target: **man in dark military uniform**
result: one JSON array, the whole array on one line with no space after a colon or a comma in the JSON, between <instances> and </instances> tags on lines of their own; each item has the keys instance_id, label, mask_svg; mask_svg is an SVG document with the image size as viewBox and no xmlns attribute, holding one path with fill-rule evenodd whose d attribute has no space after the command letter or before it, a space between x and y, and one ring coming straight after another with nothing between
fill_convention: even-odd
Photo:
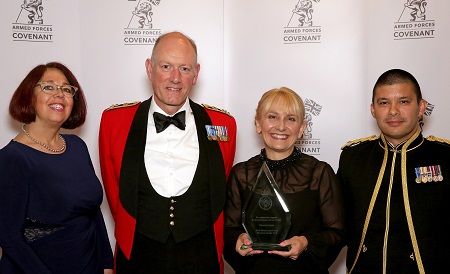
<instances>
[{"instance_id":1,"label":"man in dark military uniform","mask_svg":"<svg viewBox=\"0 0 450 274\"><path fill-rule=\"evenodd\" d=\"M450 148L449 141L431 136L426 138L422 136L420 122L426 108L426 101L422 99L421 90L415 78L408 72L398 69L394 69L381 74L374 87L371 108L372 115L376 120L381 132L380 136L372 136L347 143L343 148L337 173L343 185L346 205L346 227L348 232L347 273L383 273L394 274L403 273L407 274L418 273L442 273L449 271L450 247L450 234L447 230L450 226Z\"/></svg>"}]
</instances>

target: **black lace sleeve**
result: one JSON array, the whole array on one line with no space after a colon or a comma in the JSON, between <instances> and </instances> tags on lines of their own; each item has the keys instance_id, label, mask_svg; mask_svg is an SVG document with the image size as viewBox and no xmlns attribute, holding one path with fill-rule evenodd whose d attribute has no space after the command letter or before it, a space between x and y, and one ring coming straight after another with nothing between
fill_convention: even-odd
<instances>
[{"instance_id":1,"label":"black lace sleeve","mask_svg":"<svg viewBox=\"0 0 450 274\"><path fill-rule=\"evenodd\" d=\"M341 250L345 245L344 230L344 212L342 190L340 182L332 169L328 164L321 162L323 164L323 168L315 168L313 177L317 179L317 184L312 184L311 186L313 190L316 186L319 192L319 201L322 223L322 228L316 232L308 232L304 235L308 240L308 244L307 251L318 265L323 265L327 267L331 266L339 254Z\"/></svg>"},{"instance_id":2,"label":"black lace sleeve","mask_svg":"<svg viewBox=\"0 0 450 274\"><path fill-rule=\"evenodd\" d=\"M250 159L246 162L235 165L231 172L227 187L227 199L225 209L225 246L224 253L226 261L236 270L241 265L240 261L246 259L238 254L235 249L237 239L240 234L245 232L241 224L242 220L241 214L243 205L249 192L255 182L263 161L267 162L276 182L284 196L291 213L291 227L287 238L298 236L305 236L308 241L307 251L302 253L303 259L298 261L308 262L312 268L324 272L328 269L337 257L345 244L344 233L344 214L342 192L341 186L336 175L330 165L311 156L294 152L291 156L278 162L265 159L263 153Z\"/></svg>"},{"instance_id":3,"label":"black lace sleeve","mask_svg":"<svg viewBox=\"0 0 450 274\"><path fill-rule=\"evenodd\" d=\"M238 262L240 255L235 251L236 241L240 234L246 232L242 226L242 221L241 214L243 202L243 194L244 190L242 186L245 180L246 171L243 164L236 164L231 171L229 177L227 187L227 199L224 212L225 213L224 246L224 256L226 261L236 270L238 266Z\"/></svg>"}]
</instances>

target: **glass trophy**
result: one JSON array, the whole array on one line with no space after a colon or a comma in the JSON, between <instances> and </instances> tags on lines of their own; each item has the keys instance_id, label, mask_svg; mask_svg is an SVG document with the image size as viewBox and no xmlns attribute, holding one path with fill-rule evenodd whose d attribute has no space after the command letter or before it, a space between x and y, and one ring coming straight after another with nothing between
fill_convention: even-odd
<instances>
[{"instance_id":1,"label":"glass trophy","mask_svg":"<svg viewBox=\"0 0 450 274\"><path fill-rule=\"evenodd\" d=\"M286 251L290 250L290 246L281 246L279 245L286 237L291 225L291 216L289 210L273 177L265 161L260 170L255 184L244 204L242 215L242 224L252 243L250 246L244 245L240 249L252 248L255 250L279 250Z\"/></svg>"}]
</instances>

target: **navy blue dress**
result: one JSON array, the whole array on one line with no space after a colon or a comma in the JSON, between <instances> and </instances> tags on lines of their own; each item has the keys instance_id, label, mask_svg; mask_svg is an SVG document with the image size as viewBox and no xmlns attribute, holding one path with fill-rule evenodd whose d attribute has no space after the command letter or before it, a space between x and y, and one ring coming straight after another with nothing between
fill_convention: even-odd
<instances>
[{"instance_id":1,"label":"navy blue dress","mask_svg":"<svg viewBox=\"0 0 450 274\"><path fill-rule=\"evenodd\" d=\"M77 135L64 135L67 145L66 151L61 154L47 154L20 143L12 141L0 151L0 213L0 245L4 251L0 262L0 273L4 274L17 273L62 273L67 274L84 273L88 274L103 273L104 268L113 268L113 257L100 207L103 197L102 187L95 173L86 144Z\"/></svg>"}]
</instances>

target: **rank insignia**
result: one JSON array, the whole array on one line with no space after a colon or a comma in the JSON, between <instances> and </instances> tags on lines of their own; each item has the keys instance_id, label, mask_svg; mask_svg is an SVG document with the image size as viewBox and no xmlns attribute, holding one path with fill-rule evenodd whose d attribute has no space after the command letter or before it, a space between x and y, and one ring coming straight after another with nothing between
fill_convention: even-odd
<instances>
[{"instance_id":1,"label":"rank insignia","mask_svg":"<svg viewBox=\"0 0 450 274\"><path fill-rule=\"evenodd\" d=\"M421 183L434 182L443 181L443 178L440 165L435 165L433 166L416 167L415 169L416 179L415 178L416 183Z\"/></svg>"},{"instance_id":2,"label":"rank insignia","mask_svg":"<svg viewBox=\"0 0 450 274\"><path fill-rule=\"evenodd\" d=\"M229 116L232 116L229 112L223 109L218 108L210 105L204 104L202 104L203 107L207 109L215 111L220 112Z\"/></svg>"},{"instance_id":3,"label":"rank insignia","mask_svg":"<svg viewBox=\"0 0 450 274\"><path fill-rule=\"evenodd\" d=\"M134 106L140 103L140 101L137 101L130 103L114 104L110 106L110 107L106 109L107 111L115 109L128 107L133 106Z\"/></svg>"},{"instance_id":4,"label":"rank insignia","mask_svg":"<svg viewBox=\"0 0 450 274\"><path fill-rule=\"evenodd\" d=\"M368 137L362 138L360 138L352 141L348 141L345 145L341 147L341 150L349 148L365 142L370 141L376 140L379 139L379 136L375 135L373 135Z\"/></svg>"},{"instance_id":5,"label":"rank insignia","mask_svg":"<svg viewBox=\"0 0 450 274\"><path fill-rule=\"evenodd\" d=\"M221 141L229 141L228 132L227 127L225 126L205 125L207 133L207 136L208 140Z\"/></svg>"}]
</instances>

